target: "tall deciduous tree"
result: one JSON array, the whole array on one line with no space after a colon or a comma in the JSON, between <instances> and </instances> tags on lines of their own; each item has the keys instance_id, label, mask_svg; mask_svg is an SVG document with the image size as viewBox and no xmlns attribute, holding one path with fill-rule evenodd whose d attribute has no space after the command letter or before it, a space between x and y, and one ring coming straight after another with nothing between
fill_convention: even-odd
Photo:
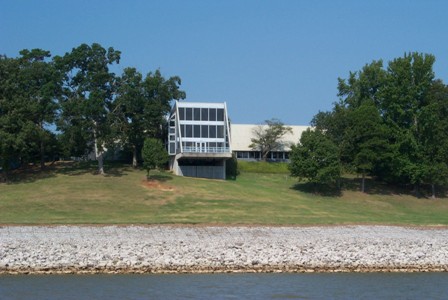
<instances>
[{"instance_id":1,"label":"tall deciduous tree","mask_svg":"<svg viewBox=\"0 0 448 300\"><path fill-rule=\"evenodd\" d=\"M384 124L378 111L373 102L364 101L360 106L348 112L347 117L349 125L345 130L343 138L344 140L341 151L349 161L349 168L362 175L361 187L361 191L365 193L365 176L372 173L381 163L388 160L390 154L387 137L387 129Z\"/></svg>"},{"instance_id":2,"label":"tall deciduous tree","mask_svg":"<svg viewBox=\"0 0 448 300\"><path fill-rule=\"evenodd\" d=\"M25 108L28 112L27 116L23 116L35 125L35 135L29 138L30 141L36 140L40 154L40 165L43 170L45 166L45 156L46 142L51 140L51 133L46 127L55 122L58 109L57 97L60 95L60 74L55 67L53 62L48 60L51 55L49 51L38 49L30 50L21 50L19 60L19 68L20 68L18 85L19 95L25 102Z\"/></svg>"},{"instance_id":3,"label":"tall deciduous tree","mask_svg":"<svg viewBox=\"0 0 448 300\"><path fill-rule=\"evenodd\" d=\"M265 120L265 125L259 125L253 129L253 133L255 137L251 139L251 143L249 147L256 151L260 151L262 159L266 161L268 154L272 151L281 150L285 145L281 138L288 133L292 133L292 128L283 124L280 120L277 119Z\"/></svg>"},{"instance_id":4,"label":"tall deciduous tree","mask_svg":"<svg viewBox=\"0 0 448 300\"><path fill-rule=\"evenodd\" d=\"M53 123L58 109L56 98L59 92L60 82L57 70L49 59L51 52L38 49L20 51L21 57L12 59L0 56L0 159L3 169L7 170L13 161L19 161L23 163L27 163L39 156L42 169L44 168L46 149L46 143L54 140L47 126Z\"/></svg>"},{"instance_id":5,"label":"tall deciduous tree","mask_svg":"<svg viewBox=\"0 0 448 300\"><path fill-rule=\"evenodd\" d=\"M298 144L293 146L291 151L289 169L291 173L291 176L298 177L302 179L306 179L316 187L319 184L325 184L334 183L339 180L341 173L340 163L338 153L338 148L322 131L307 129L302 135Z\"/></svg>"},{"instance_id":6,"label":"tall deciduous tree","mask_svg":"<svg viewBox=\"0 0 448 300\"><path fill-rule=\"evenodd\" d=\"M153 73L149 73L143 81L142 76L135 68L126 68L119 80L118 95L114 104L114 113L117 118L114 123L118 134L125 145L132 149L133 157L133 166L137 168L138 155L141 151L145 137L163 138L163 128L165 128L165 117L170 109L170 102L174 99L178 100L185 98L185 92L178 89L181 82L180 78L176 76L166 80L158 70Z\"/></svg>"},{"instance_id":7,"label":"tall deciduous tree","mask_svg":"<svg viewBox=\"0 0 448 300\"><path fill-rule=\"evenodd\" d=\"M109 71L109 66L115 63L119 63L121 52L115 50L111 47L106 50L100 45L95 43L90 46L84 43L62 57L55 57L58 66L64 71L64 94L61 98L62 112L61 118L58 124L60 129L66 134L83 132L84 137L80 140L88 142L88 146L94 145L93 147L98 164L98 173L104 174L103 158L105 146L113 143L113 137L111 134L111 111L115 88L115 74Z\"/></svg>"},{"instance_id":8,"label":"tall deciduous tree","mask_svg":"<svg viewBox=\"0 0 448 300\"><path fill-rule=\"evenodd\" d=\"M435 60L434 56L415 53L411 53L399 58L395 59L388 64L387 74L385 84L382 90L382 99L379 107L385 122L390 130L389 138L391 144L395 145L396 149L391 169L391 176L394 181L409 183L414 184L416 188L424 181L426 165L422 155L423 153L419 121L424 107L428 105L428 94L433 83L434 75L432 68Z\"/></svg>"},{"instance_id":9,"label":"tall deciduous tree","mask_svg":"<svg viewBox=\"0 0 448 300\"><path fill-rule=\"evenodd\" d=\"M0 159L1 167L6 177L8 176L8 172L13 159L20 157L23 152L27 147L26 136L23 129L24 125L22 121L23 117L24 109L21 104L21 99L15 99L18 92L19 68L17 59L8 58L4 56L0 56Z\"/></svg>"},{"instance_id":10,"label":"tall deciduous tree","mask_svg":"<svg viewBox=\"0 0 448 300\"><path fill-rule=\"evenodd\" d=\"M432 198L436 198L436 185L444 185L448 184L448 99L448 87L439 80L436 80L433 84L429 92L428 97L429 104L423 108L420 117L419 125L420 138L422 145L422 155L426 166L423 181L431 185Z\"/></svg>"}]
</instances>

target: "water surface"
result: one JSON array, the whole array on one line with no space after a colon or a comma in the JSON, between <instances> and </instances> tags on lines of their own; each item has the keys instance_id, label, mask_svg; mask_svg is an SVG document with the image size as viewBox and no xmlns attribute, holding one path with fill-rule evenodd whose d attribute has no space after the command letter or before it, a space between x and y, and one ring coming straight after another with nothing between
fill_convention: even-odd
<instances>
[{"instance_id":1,"label":"water surface","mask_svg":"<svg viewBox=\"0 0 448 300\"><path fill-rule=\"evenodd\" d=\"M436 273L384 274L380 273L364 274L350 273L346 274L223 274L143 275L0 275L0 299L34 299L38 300L47 299L448 299L448 273Z\"/></svg>"}]
</instances>

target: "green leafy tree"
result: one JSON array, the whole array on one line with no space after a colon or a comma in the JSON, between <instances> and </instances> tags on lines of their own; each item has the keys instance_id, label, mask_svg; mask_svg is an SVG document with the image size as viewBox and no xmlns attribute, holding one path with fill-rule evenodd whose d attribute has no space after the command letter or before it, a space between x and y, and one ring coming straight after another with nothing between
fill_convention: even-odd
<instances>
[{"instance_id":1,"label":"green leafy tree","mask_svg":"<svg viewBox=\"0 0 448 300\"><path fill-rule=\"evenodd\" d=\"M86 145L76 145L80 148L85 147L87 152L92 145L93 147L98 164L98 174L104 174L104 169L103 162L105 146L112 145L114 141L114 137L111 130L112 116L111 112L116 83L115 74L109 71L109 66L115 63L119 63L121 52L115 50L111 47L106 50L100 45L95 43L90 46L84 43L63 56L55 58L57 65L64 74L64 93L60 100L62 108L62 113L58 123L58 128L66 135L68 135L67 139L80 142L86 142ZM82 132L83 137L78 139L72 135L77 134Z\"/></svg>"},{"instance_id":2,"label":"green leafy tree","mask_svg":"<svg viewBox=\"0 0 448 300\"><path fill-rule=\"evenodd\" d=\"M238 162L236 155L237 154L232 154L232 158L231 158L226 161L226 178L235 180L238 175L239 175Z\"/></svg>"},{"instance_id":3,"label":"green leafy tree","mask_svg":"<svg viewBox=\"0 0 448 300\"><path fill-rule=\"evenodd\" d=\"M135 68L125 68L123 74L119 79L117 97L114 106L115 124L114 128L124 145L132 149L133 158L132 165L137 168L138 157L146 137L162 138L164 136L163 128L165 128L165 117L171 107L170 102L174 99L185 99L185 92L178 89L181 82L179 77L172 77L167 80L161 76L160 71L148 74L143 81L142 76Z\"/></svg>"},{"instance_id":4,"label":"green leafy tree","mask_svg":"<svg viewBox=\"0 0 448 300\"><path fill-rule=\"evenodd\" d=\"M372 102L365 101L358 107L348 112L347 117L349 125L344 132L344 140L342 152L345 153L345 157L350 159L348 164L350 168L362 176L361 187L361 191L365 193L365 178L367 174L372 174L374 170L380 166L381 164L389 159L390 151L388 146L387 133L387 129L384 124L378 110Z\"/></svg>"},{"instance_id":5,"label":"green leafy tree","mask_svg":"<svg viewBox=\"0 0 448 300\"><path fill-rule=\"evenodd\" d=\"M158 168L162 169L169 159L169 156L165 148L162 143L159 139L152 138L148 138L144 140L144 145L142 151L143 165L147 172L148 177L150 170Z\"/></svg>"},{"instance_id":6,"label":"green leafy tree","mask_svg":"<svg viewBox=\"0 0 448 300\"><path fill-rule=\"evenodd\" d=\"M19 64L17 59L8 58L4 56L0 56L0 162L3 173L7 180L9 170L13 160L21 157L23 152L27 150L27 135L24 130L23 117L26 113L23 100L17 98L18 90L17 83L19 79Z\"/></svg>"},{"instance_id":7,"label":"green leafy tree","mask_svg":"<svg viewBox=\"0 0 448 300\"><path fill-rule=\"evenodd\" d=\"M281 138L288 133L292 133L292 128L283 124L280 120L277 119L265 120L265 125L260 125L254 128L253 132L254 138L251 138L251 144L248 146L253 150L261 152L261 156L263 160L266 160L268 155L271 151L282 150L285 145Z\"/></svg>"},{"instance_id":8,"label":"green leafy tree","mask_svg":"<svg viewBox=\"0 0 448 300\"><path fill-rule=\"evenodd\" d=\"M429 92L428 97L429 104L423 108L419 118L420 134L420 138L422 145L422 154L425 167L423 177L424 182L431 186L431 197L436 199L436 186L448 184L448 98L448 87L442 81L438 80L433 83Z\"/></svg>"},{"instance_id":9,"label":"green leafy tree","mask_svg":"<svg viewBox=\"0 0 448 300\"><path fill-rule=\"evenodd\" d=\"M434 56L415 53L411 53L399 58L395 59L389 63L385 83L381 93L380 111L385 122L389 129L389 143L395 146L395 154L391 163L390 172L390 177L393 181L412 184L417 188L424 180L427 167L423 154L420 128L420 124L421 113L428 104L428 94L434 81L434 73L432 69L435 60Z\"/></svg>"},{"instance_id":10,"label":"green leafy tree","mask_svg":"<svg viewBox=\"0 0 448 300\"><path fill-rule=\"evenodd\" d=\"M49 154L46 150L52 145L45 144L54 140L47 126L54 122L58 108L56 99L60 89L60 78L53 64L49 59L50 52L39 49L32 50L22 50L18 58L8 58L4 56L0 56L0 161L6 173L12 162L20 161L22 164L27 163L40 157L41 169L45 167L45 156Z\"/></svg>"},{"instance_id":11,"label":"green leafy tree","mask_svg":"<svg viewBox=\"0 0 448 300\"><path fill-rule=\"evenodd\" d=\"M46 128L55 122L57 114L59 108L57 98L60 94L61 90L60 84L61 80L60 74L55 67L53 62L49 61L50 52L40 49L30 50L24 50L20 51L21 57L18 58L20 71L19 70L18 86L19 94L16 96L21 98L25 103L25 109L29 112L23 117L34 124L33 134L29 138L29 142L34 142L39 149L40 163L41 169L45 168L46 142L52 140L52 133Z\"/></svg>"},{"instance_id":12,"label":"green leafy tree","mask_svg":"<svg viewBox=\"0 0 448 300\"><path fill-rule=\"evenodd\" d=\"M301 179L306 179L316 187L319 184L329 184L337 182L339 180L341 173L340 163L338 153L338 148L322 131L307 129L302 135L298 144L293 146L290 155L290 161L289 168L291 176L298 177Z\"/></svg>"}]
</instances>

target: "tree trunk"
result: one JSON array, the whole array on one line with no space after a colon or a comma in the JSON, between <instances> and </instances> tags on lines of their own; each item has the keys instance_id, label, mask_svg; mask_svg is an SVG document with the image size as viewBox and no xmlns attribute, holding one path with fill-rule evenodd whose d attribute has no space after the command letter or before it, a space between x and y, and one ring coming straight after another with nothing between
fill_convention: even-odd
<instances>
[{"instance_id":1,"label":"tree trunk","mask_svg":"<svg viewBox=\"0 0 448 300\"><path fill-rule=\"evenodd\" d=\"M365 174L363 171L362 175L362 179L361 188L362 193L365 193Z\"/></svg>"},{"instance_id":2,"label":"tree trunk","mask_svg":"<svg viewBox=\"0 0 448 300\"><path fill-rule=\"evenodd\" d=\"M436 191L435 184L431 184L432 194L431 198L434 199L436 198Z\"/></svg>"},{"instance_id":3,"label":"tree trunk","mask_svg":"<svg viewBox=\"0 0 448 300\"><path fill-rule=\"evenodd\" d=\"M40 166L41 170L44 170L45 168L45 145L44 140L45 139L41 138L40 145Z\"/></svg>"},{"instance_id":4,"label":"tree trunk","mask_svg":"<svg viewBox=\"0 0 448 300\"><path fill-rule=\"evenodd\" d=\"M103 175L105 175L104 168L104 163L103 156L104 152L99 150L98 143L97 139L95 138L94 142L95 154L96 159L98 163L98 174Z\"/></svg>"},{"instance_id":5,"label":"tree trunk","mask_svg":"<svg viewBox=\"0 0 448 300\"><path fill-rule=\"evenodd\" d=\"M39 125L40 137L40 169L43 170L45 169L45 150L44 133L43 124L42 121Z\"/></svg>"},{"instance_id":6,"label":"tree trunk","mask_svg":"<svg viewBox=\"0 0 448 300\"><path fill-rule=\"evenodd\" d=\"M133 168L137 168L138 167L137 154L137 148L134 144L133 149L133 155L132 164Z\"/></svg>"},{"instance_id":7,"label":"tree trunk","mask_svg":"<svg viewBox=\"0 0 448 300\"><path fill-rule=\"evenodd\" d=\"M103 157L104 151L100 149L99 144L98 146L98 141L96 132L96 128L95 127L93 131L94 137L94 146L95 156L98 163L98 174L103 175L105 175L104 168ZM94 122L94 125L96 125L96 122Z\"/></svg>"}]
</instances>

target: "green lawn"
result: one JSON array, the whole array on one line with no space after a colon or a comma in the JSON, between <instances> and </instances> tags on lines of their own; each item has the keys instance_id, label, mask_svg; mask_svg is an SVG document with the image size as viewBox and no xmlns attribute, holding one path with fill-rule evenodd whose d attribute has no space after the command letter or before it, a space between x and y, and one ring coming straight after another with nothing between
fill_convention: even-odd
<instances>
[{"instance_id":1,"label":"green lawn","mask_svg":"<svg viewBox=\"0 0 448 300\"><path fill-rule=\"evenodd\" d=\"M155 172L151 175L159 180L148 187L144 171L125 167L109 168L107 177L94 175L94 167L60 166L53 170L24 176L19 180L9 184L0 183L0 224L157 224L174 223L193 224L197 223L210 224L282 224L286 225L315 224L383 224L424 225L448 225L448 198L438 199L417 198L408 194L394 193L375 185L375 193L363 194L357 191L351 180L347 180L343 194L322 196L307 192L308 187L285 174L266 174L242 172L236 180L223 181L181 177Z\"/></svg>"}]
</instances>

